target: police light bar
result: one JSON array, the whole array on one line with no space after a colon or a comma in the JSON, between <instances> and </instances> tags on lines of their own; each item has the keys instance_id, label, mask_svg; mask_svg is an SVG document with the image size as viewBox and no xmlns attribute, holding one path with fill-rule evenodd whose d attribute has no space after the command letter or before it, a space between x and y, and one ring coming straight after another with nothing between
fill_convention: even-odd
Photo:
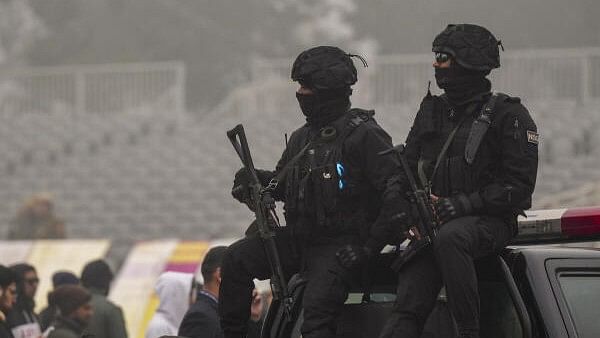
<instances>
[{"instance_id":1,"label":"police light bar","mask_svg":"<svg viewBox=\"0 0 600 338\"><path fill-rule=\"evenodd\" d=\"M516 243L531 242L560 241L579 241L600 239L600 206L589 207L532 211L526 212L527 217L520 216L518 222L518 236L512 241Z\"/></svg>"}]
</instances>

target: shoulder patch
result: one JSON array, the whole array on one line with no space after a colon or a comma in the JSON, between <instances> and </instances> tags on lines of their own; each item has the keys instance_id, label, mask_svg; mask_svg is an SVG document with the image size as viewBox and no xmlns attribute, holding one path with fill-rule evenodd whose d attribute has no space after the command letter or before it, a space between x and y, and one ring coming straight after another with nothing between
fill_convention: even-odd
<instances>
[{"instance_id":1,"label":"shoulder patch","mask_svg":"<svg viewBox=\"0 0 600 338\"><path fill-rule=\"evenodd\" d=\"M527 138L528 142L533 144L538 145L539 141L539 134L536 132L531 130L527 130Z\"/></svg>"}]
</instances>

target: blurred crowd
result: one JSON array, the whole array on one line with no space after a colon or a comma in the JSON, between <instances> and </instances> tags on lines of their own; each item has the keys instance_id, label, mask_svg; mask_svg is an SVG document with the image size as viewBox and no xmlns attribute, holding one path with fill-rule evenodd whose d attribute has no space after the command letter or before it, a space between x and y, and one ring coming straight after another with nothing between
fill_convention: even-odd
<instances>
[{"instance_id":1,"label":"blurred crowd","mask_svg":"<svg viewBox=\"0 0 600 338\"><path fill-rule=\"evenodd\" d=\"M85 265L79 276L69 271L58 271L53 274L52 281L53 290L48 293L48 306L38 313L35 309L35 297L40 280L34 266L24 263L16 264L9 267L0 265L0 338L67 338L84 337L107 338L128 338L123 310L107 298L114 275L109 265L103 260L94 260ZM218 300L221 281L221 261L227 247L219 246L209 250L200 267L203 283L198 283L193 274L168 271L161 274L156 283L155 291L160 303L148 325L145 334L145 338L153 338L167 336L176 336L192 338L201 337L222 337L218 313ZM255 289L250 322L250 337L259 337L261 327L270 299Z\"/></svg>"},{"instance_id":2,"label":"blurred crowd","mask_svg":"<svg viewBox=\"0 0 600 338\"><path fill-rule=\"evenodd\" d=\"M218 246L209 250L205 256L200 270L203 281L202 285L198 284L192 274L175 272L165 272L160 276L156 285L156 293L159 299L160 303L146 330L145 338L153 338L165 336L174 336L194 338L219 338L223 337L218 314L218 300L221 282L221 263L227 247L223 246ZM270 301L269 296L264 296L255 289L253 293L253 300L250 317L248 338L259 338L263 320Z\"/></svg>"},{"instance_id":3,"label":"blurred crowd","mask_svg":"<svg viewBox=\"0 0 600 338\"><path fill-rule=\"evenodd\" d=\"M58 271L53 274L52 279L53 290L48 293L48 306L38 313L35 312L35 296L40 281L34 266L24 263L16 264L9 267L0 266L0 338L36 338L43 337L60 338L83 337L127 337L123 313L120 308L107 299L110 288L110 284L114 276L108 264L102 260L95 260L86 264L79 277L71 271Z\"/></svg>"}]
</instances>

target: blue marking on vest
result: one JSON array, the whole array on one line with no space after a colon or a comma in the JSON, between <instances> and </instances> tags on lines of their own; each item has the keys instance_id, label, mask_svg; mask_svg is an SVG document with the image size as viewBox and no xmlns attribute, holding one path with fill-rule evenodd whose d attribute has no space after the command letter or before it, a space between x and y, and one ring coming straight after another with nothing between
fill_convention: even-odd
<instances>
[{"instance_id":1,"label":"blue marking on vest","mask_svg":"<svg viewBox=\"0 0 600 338\"><path fill-rule=\"evenodd\" d=\"M337 172L339 179L338 184L339 190L343 190L345 186L345 180L343 179L344 173L344 166L339 162L337 162L336 165Z\"/></svg>"}]
</instances>

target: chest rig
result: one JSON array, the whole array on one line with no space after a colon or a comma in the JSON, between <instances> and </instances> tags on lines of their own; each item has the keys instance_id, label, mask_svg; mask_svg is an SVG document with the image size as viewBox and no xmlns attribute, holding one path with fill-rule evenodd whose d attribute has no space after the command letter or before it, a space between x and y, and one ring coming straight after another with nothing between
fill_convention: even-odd
<instances>
[{"instance_id":1,"label":"chest rig","mask_svg":"<svg viewBox=\"0 0 600 338\"><path fill-rule=\"evenodd\" d=\"M494 115L496 102L501 94L493 93L486 102L474 103L466 107L464 112L457 117L451 107L448 112L442 111L445 106L442 98L426 97L424 102L422 111L425 115L425 119L431 119L430 129L420 136L427 135L427 138L422 138L422 146L417 168L420 182L434 194L440 196L449 196L459 193L469 193L477 190L490 174L488 166L493 160L493 155L489 151L479 151L490 126Z\"/></svg>"},{"instance_id":2,"label":"chest rig","mask_svg":"<svg viewBox=\"0 0 600 338\"><path fill-rule=\"evenodd\" d=\"M347 225L343 218L343 213L348 213L347 208L343 207L345 200L356 192L353 183L348 174L349 169L344 161L344 143L355 129L372 118L374 112L357 109L352 109L343 117L318 131L307 130L303 138L305 145L304 153L299 161L290 168L286 180L286 219L295 223L309 223L313 231L315 226L325 232L339 232L341 227Z\"/></svg>"}]
</instances>

